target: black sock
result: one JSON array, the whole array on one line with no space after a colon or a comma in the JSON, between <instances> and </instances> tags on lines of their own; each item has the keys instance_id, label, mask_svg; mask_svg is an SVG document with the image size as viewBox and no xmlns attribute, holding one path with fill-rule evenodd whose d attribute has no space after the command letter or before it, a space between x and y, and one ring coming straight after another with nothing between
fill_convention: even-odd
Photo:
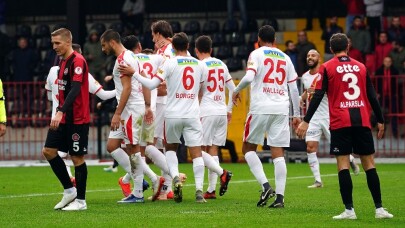
<instances>
[{"instance_id":1,"label":"black sock","mask_svg":"<svg viewBox=\"0 0 405 228\"><path fill-rule=\"evenodd\" d=\"M370 191L373 198L374 203L376 208L378 208L382 207L381 193L380 186L379 176L378 175L375 168L373 168L366 171L367 181L368 187Z\"/></svg>"},{"instance_id":2,"label":"black sock","mask_svg":"<svg viewBox=\"0 0 405 228\"><path fill-rule=\"evenodd\" d=\"M112 167L115 168L119 166L119 164L114 158L114 162Z\"/></svg>"},{"instance_id":3,"label":"black sock","mask_svg":"<svg viewBox=\"0 0 405 228\"><path fill-rule=\"evenodd\" d=\"M59 180L61 184L62 184L64 189L72 188L73 186L73 184L72 184L68 173L66 169L66 166L64 162L60 156L59 155L54 158L48 161L53 171Z\"/></svg>"},{"instance_id":4,"label":"black sock","mask_svg":"<svg viewBox=\"0 0 405 228\"><path fill-rule=\"evenodd\" d=\"M87 177L87 168L86 163L82 163L84 164L75 167L76 189L77 187L77 199L84 200L85 200L86 187Z\"/></svg>"},{"instance_id":5,"label":"black sock","mask_svg":"<svg viewBox=\"0 0 405 228\"><path fill-rule=\"evenodd\" d=\"M276 200L275 201L279 203L283 203L284 201L284 196L280 194L277 194L276 196Z\"/></svg>"},{"instance_id":6,"label":"black sock","mask_svg":"<svg viewBox=\"0 0 405 228\"><path fill-rule=\"evenodd\" d=\"M341 196L346 209L351 210L353 207L353 203L352 194L353 186L352 181L349 170L347 169L343 169L345 170L342 170L338 173L340 190Z\"/></svg>"},{"instance_id":7,"label":"black sock","mask_svg":"<svg viewBox=\"0 0 405 228\"><path fill-rule=\"evenodd\" d=\"M263 184L264 189L266 190L270 188L271 187L269 183L270 182L267 182Z\"/></svg>"}]
</instances>

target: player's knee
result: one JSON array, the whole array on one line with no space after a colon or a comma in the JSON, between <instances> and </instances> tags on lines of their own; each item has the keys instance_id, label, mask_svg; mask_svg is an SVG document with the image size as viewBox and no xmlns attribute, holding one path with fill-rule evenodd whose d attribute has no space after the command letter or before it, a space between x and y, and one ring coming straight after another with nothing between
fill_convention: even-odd
<instances>
[{"instance_id":1,"label":"player's knee","mask_svg":"<svg viewBox=\"0 0 405 228\"><path fill-rule=\"evenodd\" d=\"M308 153L311 153L316 152L317 149L316 146L309 144L307 144L307 148L306 148Z\"/></svg>"},{"instance_id":2,"label":"player's knee","mask_svg":"<svg viewBox=\"0 0 405 228\"><path fill-rule=\"evenodd\" d=\"M71 156L71 159L74 165L75 166L79 166L83 164L85 162L84 157L85 156L82 155L78 156Z\"/></svg>"},{"instance_id":3,"label":"player's knee","mask_svg":"<svg viewBox=\"0 0 405 228\"><path fill-rule=\"evenodd\" d=\"M42 153L47 160L50 160L56 157L57 155L57 151L52 150L54 149L47 148L43 148L42 151Z\"/></svg>"},{"instance_id":4,"label":"player's knee","mask_svg":"<svg viewBox=\"0 0 405 228\"><path fill-rule=\"evenodd\" d=\"M116 147L118 146L112 143L107 143L107 149L108 153L112 153L114 151L118 148L120 147Z\"/></svg>"}]
</instances>

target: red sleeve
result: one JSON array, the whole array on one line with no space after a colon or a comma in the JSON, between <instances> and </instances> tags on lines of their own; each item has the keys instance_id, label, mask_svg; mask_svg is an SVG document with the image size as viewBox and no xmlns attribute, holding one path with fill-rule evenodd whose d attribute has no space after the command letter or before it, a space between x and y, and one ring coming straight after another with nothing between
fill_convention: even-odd
<instances>
[{"instance_id":1,"label":"red sleeve","mask_svg":"<svg viewBox=\"0 0 405 228\"><path fill-rule=\"evenodd\" d=\"M322 86L323 82L322 84L325 74L324 76L325 70L325 68L323 64L322 64L319 69L319 73L320 77L319 80L316 81L315 89L320 90L322 90L323 84Z\"/></svg>"},{"instance_id":2,"label":"red sleeve","mask_svg":"<svg viewBox=\"0 0 405 228\"><path fill-rule=\"evenodd\" d=\"M72 81L82 82L83 80L83 75L87 67L85 62L84 59L79 58L75 58L74 62L73 63L73 73Z\"/></svg>"}]
</instances>

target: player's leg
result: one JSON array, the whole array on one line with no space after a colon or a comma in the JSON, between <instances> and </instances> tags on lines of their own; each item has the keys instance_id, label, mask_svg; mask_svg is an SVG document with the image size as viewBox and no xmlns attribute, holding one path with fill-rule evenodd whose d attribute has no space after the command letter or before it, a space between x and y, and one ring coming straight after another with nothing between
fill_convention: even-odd
<instances>
[{"instance_id":1,"label":"player's leg","mask_svg":"<svg viewBox=\"0 0 405 228\"><path fill-rule=\"evenodd\" d=\"M48 130L48 132L44 148L43 147L42 153L49 163L54 173L64 188L64 192L62 200L57 204L55 205L54 209L60 209L64 207L71 202L76 198L77 194L76 188L75 188L70 180L69 175L65 167L66 167L64 162L58 154L58 149L61 145L65 148L66 142L64 138L65 133L64 131L65 127L62 123L57 130Z\"/></svg>"},{"instance_id":2,"label":"player's leg","mask_svg":"<svg viewBox=\"0 0 405 228\"><path fill-rule=\"evenodd\" d=\"M75 177L72 174L70 167L66 160L67 158L68 153L66 152L65 152L58 150L58 154L63 160L65 164L66 168L67 171L73 185L73 186L77 186L76 185Z\"/></svg>"},{"instance_id":3,"label":"player's leg","mask_svg":"<svg viewBox=\"0 0 405 228\"><path fill-rule=\"evenodd\" d=\"M259 200L257 204L258 207L265 206L268 200L275 195L275 193L268 180L264 172L263 166L259 158L256 153L257 145L263 143L263 137L265 133L265 128L263 123L267 122L264 115L260 115L248 114L247 119L245 125L243 136L243 144L242 151L244 155L245 159L249 166L250 170L257 180L262 188L262 192Z\"/></svg>"},{"instance_id":4,"label":"player's leg","mask_svg":"<svg viewBox=\"0 0 405 228\"><path fill-rule=\"evenodd\" d=\"M313 184L307 187L310 188L319 188L323 186L321 179L320 173L319 160L318 162L317 154L319 143L320 138L322 133L322 129L320 123L318 122L322 120L315 120L310 122L309 127L307 131L305 141L306 139L307 149L308 163L312 172L314 176L315 180L314 184Z\"/></svg>"},{"instance_id":5,"label":"player's leg","mask_svg":"<svg viewBox=\"0 0 405 228\"><path fill-rule=\"evenodd\" d=\"M62 209L67 211L76 210L87 210L87 205L85 199L87 183L87 174L88 176L87 166L84 157L85 154L87 154L88 142L89 124L74 124L69 126L68 135L70 137L68 141L69 148L69 152L72 160L75 167L75 175L77 192L77 196L76 200L71 203L67 206Z\"/></svg>"},{"instance_id":6,"label":"player's leg","mask_svg":"<svg viewBox=\"0 0 405 228\"><path fill-rule=\"evenodd\" d=\"M349 158L350 160L350 165L352 169L354 175L359 175L360 169L358 164L356 163L355 158L351 153Z\"/></svg>"},{"instance_id":7,"label":"player's leg","mask_svg":"<svg viewBox=\"0 0 405 228\"><path fill-rule=\"evenodd\" d=\"M120 165L119 164L114 158L113 161L113 165L103 168L104 171L107 172L118 172L118 168L116 168Z\"/></svg>"},{"instance_id":8,"label":"player's leg","mask_svg":"<svg viewBox=\"0 0 405 228\"><path fill-rule=\"evenodd\" d=\"M290 147L290 138L289 119L288 115L270 115L269 120L266 127L267 131L267 142L271 149L271 152L274 165L275 182L276 188L276 200L268 207L275 208L284 208L284 199L286 182L287 172L286 164L284 156L284 147Z\"/></svg>"}]
</instances>

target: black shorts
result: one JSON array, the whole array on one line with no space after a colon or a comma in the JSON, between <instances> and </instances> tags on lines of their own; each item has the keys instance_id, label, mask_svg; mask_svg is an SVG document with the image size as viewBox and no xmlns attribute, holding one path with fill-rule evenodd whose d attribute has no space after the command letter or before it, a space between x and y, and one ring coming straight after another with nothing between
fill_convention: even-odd
<instances>
[{"instance_id":1,"label":"black shorts","mask_svg":"<svg viewBox=\"0 0 405 228\"><path fill-rule=\"evenodd\" d=\"M369 155L375 153L374 143L372 134L370 129L366 127L346 127L348 128L343 128L330 131L331 135L331 139L330 152L331 155L348 155L352 153L360 155Z\"/></svg>"},{"instance_id":2,"label":"black shorts","mask_svg":"<svg viewBox=\"0 0 405 228\"><path fill-rule=\"evenodd\" d=\"M89 128L89 124L60 124L57 130L53 130L49 129L48 132L45 144L45 148L56 148L60 151L67 152L71 155L82 155L87 154Z\"/></svg>"}]
</instances>

